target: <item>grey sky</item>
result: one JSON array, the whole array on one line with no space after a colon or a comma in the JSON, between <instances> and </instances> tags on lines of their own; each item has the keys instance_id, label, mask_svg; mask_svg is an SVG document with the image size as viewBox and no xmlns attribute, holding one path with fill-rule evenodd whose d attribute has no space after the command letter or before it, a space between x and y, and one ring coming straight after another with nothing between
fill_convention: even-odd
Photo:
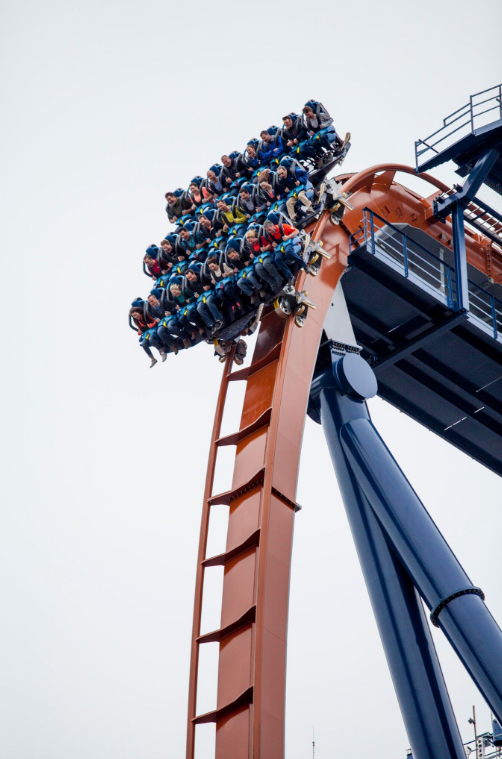
<instances>
[{"instance_id":1,"label":"grey sky","mask_svg":"<svg viewBox=\"0 0 502 759\"><path fill-rule=\"evenodd\" d=\"M67 2L8 2L2 10L2 167L3 423L2 526L0 533L2 624L0 628L1 698L0 756L9 759L157 759L183 756L191 621L196 552L207 451L221 367L203 345L151 370L125 320L129 301L148 290L141 268L141 252L168 232L162 195L205 170L222 152L244 147L246 140L314 96L328 105L340 133L351 130L354 144L343 170L353 171L382 162L413 163L413 141L430 133L473 93L502 81L500 2L445 0L441 2L255 3ZM315 723L318 759L336 756L404 757L408 744L320 427L307 421L298 497L304 508L296 522L291 598L287 718L287 758L310 757L311 730ZM380 431L498 619L502 620L500 541L502 486L499 479L377 399L370 406ZM482 729L488 727L488 711L441 636L434 633L464 738L472 737L466 718L476 701ZM200 737L197 759L210 759L210 727ZM202 685L201 700L211 709L211 683ZM456 177L448 166L435 173L450 184ZM238 422L237 399L227 429ZM165 433L178 439L174 449L166 444Z\"/></svg>"}]
</instances>

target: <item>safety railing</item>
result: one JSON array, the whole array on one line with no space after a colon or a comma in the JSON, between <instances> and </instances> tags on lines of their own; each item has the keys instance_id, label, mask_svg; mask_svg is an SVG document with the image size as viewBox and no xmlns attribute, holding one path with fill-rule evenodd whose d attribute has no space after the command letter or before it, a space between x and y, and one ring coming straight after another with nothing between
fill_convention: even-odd
<instances>
[{"instance_id":1,"label":"safety railing","mask_svg":"<svg viewBox=\"0 0 502 759\"><path fill-rule=\"evenodd\" d=\"M451 145L455 141L470 133L475 129L502 118L502 83L496 86L470 96L469 102L445 118L442 127L423 140L416 140L415 145L416 167L418 171L421 164Z\"/></svg>"},{"instance_id":2,"label":"safety railing","mask_svg":"<svg viewBox=\"0 0 502 759\"><path fill-rule=\"evenodd\" d=\"M468 280L469 300L469 307L471 314L484 323L492 332L494 338L502 337L502 302L470 280Z\"/></svg>"},{"instance_id":3,"label":"safety railing","mask_svg":"<svg viewBox=\"0 0 502 759\"><path fill-rule=\"evenodd\" d=\"M391 259L392 263L398 267L406 278L417 278L436 295L442 296L449 308L455 309L456 295L454 270L450 265L407 236L397 227L391 224L370 209L365 207L363 214L362 224L359 230L349 238L349 248L351 253L360 245L365 244L368 251L374 255L378 254Z\"/></svg>"},{"instance_id":4,"label":"safety railing","mask_svg":"<svg viewBox=\"0 0 502 759\"><path fill-rule=\"evenodd\" d=\"M493 746L493 735L490 733L485 733L480 735L474 740L463 743L467 759L502 759L502 747Z\"/></svg>"},{"instance_id":5,"label":"safety railing","mask_svg":"<svg viewBox=\"0 0 502 759\"><path fill-rule=\"evenodd\" d=\"M456 294L456 280L454 268L420 244L408 236L397 227L389 223L369 208L365 208L361 225L349 239L349 248L350 254L364 244L369 253L377 256L401 271L405 278L419 280L419 285L444 300L446 305L453 310L458 310ZM502 302L471 280L468 280L469 302L470 315L483 324L495 339L502 340Z\"/></svg>"}]
</instances>

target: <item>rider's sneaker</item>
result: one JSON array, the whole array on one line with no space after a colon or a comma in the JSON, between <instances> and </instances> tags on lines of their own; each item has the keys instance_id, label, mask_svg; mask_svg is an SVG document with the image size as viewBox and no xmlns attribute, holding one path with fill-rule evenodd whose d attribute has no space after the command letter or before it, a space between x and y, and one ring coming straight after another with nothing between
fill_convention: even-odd
<instances>
[{"instance_id":1,"label":"rider's sneaker","mask_svg":"<svg viewBox=\"0 0 502 759\"><path fill-rule=\"evenodd\" d=\"M153 358L151 360L150 368L152 368L158 363L157 359Z\"/></svg>"},{"instance_id":2,"label":"rider's sneaker","mask_svg":"<svg viewBox=\"0 0 502 759\"><path fill-rule=\"evenodd\" d=\"M167 358L167 353L165 352L161 352L161 359L164 363Z\"/></svg>"}]
</instances>

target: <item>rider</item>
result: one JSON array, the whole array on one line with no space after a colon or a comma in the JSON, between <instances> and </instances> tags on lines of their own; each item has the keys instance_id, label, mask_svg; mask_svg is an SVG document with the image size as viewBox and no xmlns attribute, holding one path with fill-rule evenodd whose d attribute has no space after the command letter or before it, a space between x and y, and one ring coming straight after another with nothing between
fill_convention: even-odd
<instances>
[{"instance_id":1,"label":"rider","mask_svg":"<svg viewBox=\"0 0 502 759\"><path fill-rule=\"evenodd\" d=\"M197 299L201 292L194 290L191 284L184 276L172 278L168 288L170 297L179 308L177 312L179 323L185 331L191 333L192 339L195 339L198 330L200 334L204 334L204 325L197 311Z\"/></svg>"},{"instance_id":2,"label":"rider","mask_svg":"<svg viewBox=\"0 0 502 759\"><path fill-rule=\"evenodd\" d=\"M164 195L167 201L166 211L169 222L174 223L178 221L187 211L191 207L192 203L187 194L183 189L179 188L173 192L168 192Z\"/></svg>"},{"instance_id":3,"label":"rider","mask_svg":"<svg viewBox=\"0 0 502 759\"><path fill-rule=\"evenodd\" d=\"M195 251L196 252L198 245L193 233L186 227L181 228L179 233L180 243L180 248L187 252L190 257Z\"/></svg>"},{"instance_id":4,"label":"rider","mask_svg":"<svg viewBox=\"0 0 502 759\"><path fill-rule=\"evenodd\" d=\"M163 362L168 357L163 343L158 339L157 332L157 325L160 319L148 316L145 312L144 303L141 299L137 299L129 312L131 318L137 328L137 332L140 337L140 344L143 349L151 360L150 368L153 368L157 362L152 353L151 347L155 347L161 355Z\"/></svg>"},{"instance_id":5,"label":"rider","mask_svg":"<svg viewBox=\"0 0 502 759\"><path fill-rule=\"evenodd\" d=\"M175 235L169 235L160 242L159 263L164 272L169 270L178 262L176 248L178 237Z\"/></svg>"},{"instance_id":6,"label":"rider","mask_svg":"<svg viewBox=\"0 0 502 759\"><path fill-rule=\"evenodd\" d=\"M309 179L308 173L298 162L291 158L283 158L277 170L279 178L279 187L283 189L283 192L288 193L303 185L303 188L293 195L287 198L286 203L288 214L292 221L296 221L296 212L295 208L298 200L306 207L307 214L313 212L312 204L310 199L313 195L313 187Z\"/></svg>"},{"instance_id":7,"label":"rider","mask_svg":"<svg viewBox=\"0 0 502 759\"><path fill-rule=\"evenodd\" d=\"M266 130L262 130L260 134L261 141L259 144L257 151L261 165L268 166L274 159L278 159L284 154L285 149L281 134L277 127L273 126Z\"/></svg>"},{"instance_id":8,"label":"rider","mask_svg":"<svg viewBox=\"0 0 502 759\"><path fill-rule=\"evenodd\" d=\"M302 245L299 235L298 229L286 223L279 218L276 224L271 220L264 221L263 232L260 242L263 251L270 251L273 255L273 262L286 279L290 280L295 276L290 267L308 269L300 254L302 249Z\"/></svg>"},{"instance_id":9,"label":"rider","mask_svg":"<svg viewBox=\"0 0 502 759\"><path fill-rule=\"evenodd\" d=\"M238 208L245 216L249 220L254 214L262 215L261 218L264 218L267 208L271 202L265 191L262 191L261 184L257 185L253 183L246 183L241 187L237 204Z\"/></svg>"},{"instance_id":10,"label":"rider","mask_svg":"<svg viewBox=\"0 0 502 759\"><path fill-rule=\"evenodd\" d=\"M207 327L213 332L220 328L223 324L223 316L218 307L216 294L211 284L203 280L201 274L202 264L192 264L187 271L185 275L191 288L199 293L196 309L199 315Z\"/></svg>"},{"instance_id":11,"label":"rider","mask_svg":"<svg viewBox=\"0 0 502 759\"><path fill-rule=\"evenodd\" d=\"M257 154L257 149L259 144L259 140L253 139L247 143L246 149L243 155L243 163L247 170L250 175L260 167L260 160Z\"/></svg>"},{"instance_id":12,"label":"rider","mask_svg":"<svg viewBox=\"0 0 502 759\"><path fill-rule=\"evenodd\" d=\"M188 212L194 212L198 208L206 202L202 193L203 181L202 177L195 177L191 182L189 186L189 196L192 206L191 210Z\"/></svg>"},{"instance_id":13,"label":"rider","mask_svg":"<svg viewBox=\"0 0 502 759\"><path fill-rule=\"evenodd\" d=\"M246 231L246 243L253 255L254 259L254 268L259 278L267 284L274 293L282 290L282 280L278 270L274 264L274 260L273 251L264 250L261 244L261 228L254 228Z\"/></svg>"},{"instance_id":14,"label":"rider","mask_svg":"<svg viewBox=\"0 0 502 759\"><path fill-rule=\"evenodd\" d=\"M196 244L197 253L196 254L198 260L203 261L207 256L207 249L216 236L216 231L213 226L211 220L213 213L210 214L205 212L198 217L198 220L193 229L192 234Z\"/></svg>"},{"instance_id":15,"label":"rider","mask_svg":"<svg viewBox=\"0 0 502 759\"><path fill-rule=\"evenodd\" d=\"M158 296L160 303L160 307L164 314L157 328L157 333L160 340L176 354L181 343L187 348L191 346L191 329L188 331L182 327L179 321L178 314L179 308L170 296L169 289L157 288L152 292Z\"/></svg>"},{"instance_id":16,"label":"rider","mask_svg":"<svg viewBox=\"0 0 502 759\"><path fill-rule=\"evenodd\" d=\"M147 248L143 260L147 268L150 275L153 279L157 279L163 272L159 260L159 248L154 244L153 244Z\"/></svg>"},{"instance_id":17,"label":"rider","mask_svg":"<svg viewBox=\"0 0 502 759\"><path fill-rule=\"evenodd\" d=\"M225 185L222 180L220 176L221 172L221 167L217 164L213 164L207 172L208 181L207 184L207 188L213 195L217 197L222 194L225 190Z\"/></svg>"},{"instance_id":18,"label":"rider","mask_svg":"<svg viewBox=\"0 0 502 759\"><path fill-rule=\"evenodd\" d=\"M238 207L237 203L234 202L231 208L225 200L220 198L217 202L218 218L223 233L227 233L230 227L240 224L245 224L247 220L246 217Z\"/></svg>"},{"instance_id":19,"label":"rider","mask_svg":"<svg viewBox=\"0 0 502 759\"><path fill-rule=\"evenodd\" d=\"M337 142L338 138L336 131L333 125L333 119L325 108L319 101L312 100L307 102L302 110L305 127L310 137L303 152L307 155L315 156L320 164L322 164L323 148L329 151L333 143Z\"/></svg>"},{"instance_id":20,"label":"rider","mask_svg":"<svg viewBox=\"0 0 502 759\"><path fill-rule=\"evenodd\" d=\"M241 297L238 288L233 280L233 276L229 277L227 272L226 274L220 265L220 256L213 252L206 260L201 273L204 275L204 284L213 289L218 301L224 311L226 320L231 321L233 317L233 312L235 308L240 306Z\"/></svg>"},{"instance_id":21,"label":"rider","mask_svg":"<svg viewBox=\"0 0 502 759\"><path fill-rule=\"evenodd\" d=\"M302 145L309 137L305 126L300 116L294 113L291 113L281 119L284 125L281 131L283 140L290 153L296 153L299 157L303 157L302 152Z\"/></svg>"},{"instance_id":22,"label":"rider","mask_svg":"<svg viewBox=\"0 0 502 759\"><path fill-rule=\"evenodd\" d=\"M241 153L235 151L229 155L224 154L221 158L223 166L220 173L220 178L224 185L228 188L235 182L240 179L247 177L249 173L245 164Z\"/></svg>"},{"instance_id":23,"label":"rider","mask_svg":"<svg viewBox=\"0 0 502 759\"><path fill-rule=\"evenodd\" d=\"M231 277L242 294L251 299L251 303L255 302L263 287L254 269L254 257L246 243L245 238L239 239L234 237L229 239L224 255L222 257L223 262L221 267L225 277Z\"/></svg>"}]
</instances>

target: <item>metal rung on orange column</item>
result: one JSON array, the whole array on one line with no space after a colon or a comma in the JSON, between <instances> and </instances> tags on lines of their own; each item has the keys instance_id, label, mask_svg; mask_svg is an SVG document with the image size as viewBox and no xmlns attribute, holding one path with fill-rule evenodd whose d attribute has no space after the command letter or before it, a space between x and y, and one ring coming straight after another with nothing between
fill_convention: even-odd
<instances>
[{"instance_id":1,"label":"metal rung on orange column","mask_svg":"<svg viewBox=\"0 0 502 759\"><path fill-rule=\"evenodd\" d=\"M198 637L197 642L202 643L219 642L224 637L250 622L255 622L256 616L256 605L254 605L244 612L244 614L237 620L229 624L225 627Z\"/></svg>"},{"instance_id":2,"label":"metal rung on orange column","mask_svg":"<svg viewBox=\"0 0 502 759\"><path fill-rule=\"evenodd\" d=\"M229 505L231 501L237 498L250 490L263 483L265 472L265 468L263 467L253 475L251 477L246 483L238 487L220 494L212 496L207 500L210 505Z\"/></svg>"},{"instance_id":3,"label":"metal rung on orange column","mask_svg":"<svg viewBox=\"0 0 502 759\"><path fill-rule=\"evenodd\" d=\"M221 719L229 713L238 709L245 704L251 704L253 700L253 687L249 687L243 692L232 702L218 709L208 713L195 717L192 721L193 725L215 722Z\"/></svg>"},{"instance_id":4,"label":"metal rung on orange column","mask_svg":"<svg viewBox=\"0 0 502 759\"><path fill-rule=\"evenodd\" d=\"M262 359L251 365L240 370L233 372L229 375L229 381L247 380L251 376L273 361L278 359L279 355L280 355L281 343L277 343Z\"/></svg>"},{"instance_id":5,"label":"metal rung on orange column","mask_svg":"<svg viewBox=\"0 0 502 759\"><path fill-rule=\"evenodd\" d=\"M270 407L263 412L263 413L256 421L235 433L233 433L218 439L215 443L219 446L235 445L246 437L269 423L271 418L272 408Z\"/></svg>"},{"instance_id":6,"label":"metal rung on orange column","mask_svg":"<svg viewBox=\"0 0 502 759\"><path fill-rule=\"evenodd\" d=\"M260 537L260 529L257 529L239 545L229 551L206 559L202 562L205 567L221 566L249 548L253 546L258 546Z\"/></svg>"}]
</instances>

